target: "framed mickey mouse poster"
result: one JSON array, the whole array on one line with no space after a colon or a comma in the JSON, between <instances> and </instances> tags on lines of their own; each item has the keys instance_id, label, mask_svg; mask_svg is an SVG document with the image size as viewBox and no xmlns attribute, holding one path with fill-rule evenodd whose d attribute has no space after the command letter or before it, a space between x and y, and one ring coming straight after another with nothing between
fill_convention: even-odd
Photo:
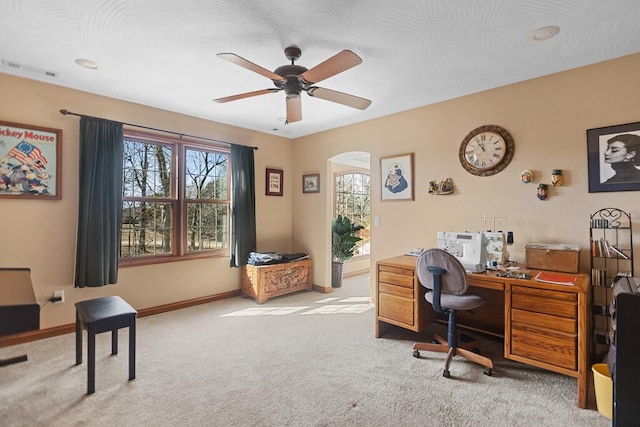
<instances>
[{"instance_id":1,"label":"framed mickey mouse poster","mask_svg":"<svg viewBox=\"0 0 640 427\"><path fill-rule=\"evenodd\" d=\"M62 130L50 128L7 122L0 122L0 198L35 198L52 200L61 199L61 160Z\"/></svg>"}]
</instances>

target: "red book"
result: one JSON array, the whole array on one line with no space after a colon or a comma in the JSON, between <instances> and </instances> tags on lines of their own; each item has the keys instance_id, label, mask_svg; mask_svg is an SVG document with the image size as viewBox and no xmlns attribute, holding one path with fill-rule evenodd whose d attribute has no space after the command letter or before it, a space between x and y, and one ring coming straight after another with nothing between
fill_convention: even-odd
<instances>
[{"instance_id":1,"label":"red book","mask_svg":"<svg viewBox=\"0 0 640 427\"><path fill-rule=\"evenodd\" d=\"M536 281L547 283L565 285L574 285L576 281L576 276L572 275L565 274L552 272L543 271L538 273L535 277Z\"/></svg>"}]
</instances>

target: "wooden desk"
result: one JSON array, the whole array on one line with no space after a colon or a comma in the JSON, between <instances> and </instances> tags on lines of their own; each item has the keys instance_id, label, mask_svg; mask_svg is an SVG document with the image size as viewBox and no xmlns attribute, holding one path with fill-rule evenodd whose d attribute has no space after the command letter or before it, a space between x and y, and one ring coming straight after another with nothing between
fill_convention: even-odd
<instances>
[{"instance_id":1,"label":"wooden desk","mask_svg":"<svg viewBox=\"0 0 640 427\"><path fill-rule=\"evenodd\" d=\"M457 312L458 326L504 338L504 357L513 360L577 378L577 403L580 408L586 408L589 346L589 304L591 296L591 289L588 275L575 274L576 284L572 286L549 284L529 280L498 277L493 273L470 274L468 276L472 293L484 297L487 303L472 312ZM376 274L376 317L375 334L378 339L390 324L417 332L423 332L438 317L424 297L425 289L420 285L415 269L416 257L398 256L377 262ZM537 270L528 270L534 277Z\"/></svg>"},{"instance_id":2,"label":"wooden desk","mask_svg":"<svg viewBox=\"0 0 640 427\"><path fill-rule=\"evenodd\" d=\"M26 268L0 268L0 336L9 335L39 329L39 306L36 301L30 277L30 269ZM27 360L27 355L20 356L4 360L0 359L0 366L5 366L14 363L25 361Z\"/></svg>"}]
</instances>

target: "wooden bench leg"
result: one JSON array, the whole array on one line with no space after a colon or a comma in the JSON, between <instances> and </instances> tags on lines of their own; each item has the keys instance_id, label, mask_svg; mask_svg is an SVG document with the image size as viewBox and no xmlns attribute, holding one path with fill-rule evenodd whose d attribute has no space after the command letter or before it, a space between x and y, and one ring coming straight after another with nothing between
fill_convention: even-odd
<instances>
[{"instance_id":1,"label":"wooden bench leg","mask_svg":"<svg viewBox=\"0 0 640 427\"><path fill-rule=\"evenodd\" d=\"M76 365L80 365L82 362L82 327L77 311L76 313Z\"/></svg>"},{"instance_id":2,"label":"wooden bench leg","mask_svg":"<svg viewBox=\"0 0 640 427\"><path fill-rule=\"evenodd\" d=\"M95 392L95 362L96 358L95 343L95 332L91 326L88 329L88 364L87 362L88 370L88 377L87 394L91 394Z\"/></svg>"},{"instance_id":3,"label":"wooden bench leg","mask_svg":"<svg viewBox=\"0 0 640 427\"><path fill-rule=\"evenodd\" d=\"M135 379L136 374L135 370L136 348L136 319L133 315L129 328L129 380Z\"/></svg>"},{"instance_id":4,"label":"wooden bench leg","mask_svg":"<svg viewBox=\"0 0 640 427\"><path fill-rule=\"evenodd\" d=\"M119 330L115 329L113 330L112 331L112 355L117 355L118 353L118 331Z\"/></svg>"}]
</instances>

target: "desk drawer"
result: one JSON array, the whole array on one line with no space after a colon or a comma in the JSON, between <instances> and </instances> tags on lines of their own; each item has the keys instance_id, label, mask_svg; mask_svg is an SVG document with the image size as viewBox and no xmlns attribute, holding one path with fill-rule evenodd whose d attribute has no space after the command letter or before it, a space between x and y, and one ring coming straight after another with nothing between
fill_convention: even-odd
<instances>
[{"instance_id":1,"label":"desk drawer","mask_svg":"<svg viewBox=\"0 0 640 427\"><path fill-rule=\"evenodd\" d=\"M572 319L555 316L516 309L513 309L511 313L511 322L524 324L534 329L545 331L548 330L571 334L575 335L577 332L577 323Z\"/></svg>"},{"instance_id":2,"label":"desk drawer","mask_svg":"<svg viewBox=\"0 0 640 427\"><path fill-rule=\"evenodd\" d=\"M513 285L511 294L510 321L510 354L549 365L573 371L577 370L577 326L577 293L567 292Z\"/></svg>"},{"instance_id":3,"label":"desk drawer","mask_svg":"<svg viewBox=\"0 0 640 427\"><path fill-rule=\"evenodd\" d=\"M577 295L573 293L556 291L519 286L512 286L512 309L520 309L532 312L547 314L554 316L572 319L577 319Z\"/></svg>"},{"instance_id":4,"label":"desk drawer","mask_svg":"<svg viewBox=\"0 0 640 427\"><path fill-rule=\"evenodd\" d=\"M511 332L511 353L515 355L575 371L577 368L577 334L567 333L549 329L541 328L536 325L514 321L512 321Z\"/></svg>"},{"instance_id":5,"label":"desk drawer","mask_svg":"<svg viewBox=\"0 0 640 427\"><path fill-rule=\"evenodd\" d=\"M387 283L413 289L414 283L414 279L413 275L409 274L402 274L401 272L387 271L381 268L378 275L378 281L381 283ZM399 268L394 270L400 270Z\"/></svg>"},{"instance_id":6,"label":"desk drawer","mask_svg":"<svg viewBox=\"0 0 640 427\"><path fill-rule=\"evenodd\" d=\"M413 288L409 288L386 283L379 283L379 292L382 293L390 294L402 297L408 299L413 299L414 292Z\"/></svg>"},{"instance_id":7,"label":"desk drawer","mask_svg":"<svg viewBox=\"0 0 640 427\"><path fill-rule=\"evenodd\" d=\"M391 294L380 292L378 295L379 299L378 304L378 317L386 319L396 321L411 327L415 327L414 310L414 303L413 299L406 298Z\"/></svg>"}]
</instances>

